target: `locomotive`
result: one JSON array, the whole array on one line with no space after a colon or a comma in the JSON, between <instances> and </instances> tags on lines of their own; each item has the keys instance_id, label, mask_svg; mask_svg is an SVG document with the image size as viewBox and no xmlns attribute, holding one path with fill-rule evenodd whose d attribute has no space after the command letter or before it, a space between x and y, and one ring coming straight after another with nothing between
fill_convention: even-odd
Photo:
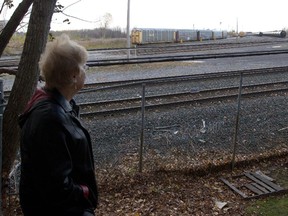
<instances>
[{"instance_id":1,"label":"locomotive","mask_svg":"<svg viewBox=\"0 0 288 216\"><path fill-rule=\"evenodd\" d=\"M281 31L277 31L263 32L259 32L259 36L265 36L276 37L285 38L286 36L286 31L282 30Z\"/></svg>"}]
</instances>

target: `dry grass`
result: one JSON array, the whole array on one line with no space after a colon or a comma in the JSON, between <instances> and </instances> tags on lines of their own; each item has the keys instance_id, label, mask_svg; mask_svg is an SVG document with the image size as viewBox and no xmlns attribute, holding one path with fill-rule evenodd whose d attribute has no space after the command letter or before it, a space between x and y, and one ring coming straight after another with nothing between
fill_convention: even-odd
<instances>
[{"instance_id":1,"label":"dry grass","mask_svg":"<svg viewBox=\"0 0 288 216\"><path fill-rule=\"evenodd\" d=\"M83 46L87 49L89 50L91 49L95 49L112 48L124 48L126 45L126 39L121 38L117 39L99 39L91 38L93 39L81 40L76 40L76 42L77 42Z\"/></svg>"},{"instance_id":2,"label":"dry grass","mask_svg":"<svg viewBox=\"0 0 288 216\"><path fill-rule=\"evenodd\" d=\"M10 40L3 53L3 55L18 55L22 53L23 45L24 45L25 37L24 35L13 35L13 36Z\"/></svg>"},{"instance_id":3,"label":"dry grass","mask_svg":"<svg viewBox=\"0 0 288 216\"><path fill-rule=\"evenodd\" d=\"M126 43L127 43L125 38L105 39L88 38L86 39L77 39L73 40L75 41L83 46L88 50L95 49L116 48L122 48L126 47ZM14 55L18 55L22 53L23 45L24 45L25 37L24 35L14 35L5 49L3 53L4 56Z\"/></svg>"}]
</instances>

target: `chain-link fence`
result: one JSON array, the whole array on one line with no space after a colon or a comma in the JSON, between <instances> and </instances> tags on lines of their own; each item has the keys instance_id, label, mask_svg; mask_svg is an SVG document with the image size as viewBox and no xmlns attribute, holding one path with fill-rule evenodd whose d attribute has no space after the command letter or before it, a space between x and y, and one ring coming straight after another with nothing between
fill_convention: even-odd
<instances>
[{"instance_id":1,"label":"chain-link fence","mask_svg":"<svg viewBox=\"0 0 288 216\"><path fill-rule=\"evenodd\" d=\"M141 130L142 125L141 112L124 114L111 117L97 117L84 120L92 134L96 164L99 169L118 168L137 171L142 164L144 170L174 169L172 170L193 169L226 163L231 163L233 159L233 152L235 152L235 161L254 159L267 155L283 153L287 149L287 145L288 115L286 91L275 94L271 93L265 95L248 97L243 95L240 98L239 108L237 98L225 100L215 100L210 102L196 103L168 108L150 109L145 110L144 121L143 151L141 152ZM200 90L208 87L213 88L227 86L240 86L240 73L239 77L232 79L216 79L207 81L197 80L190 84L190 88ZM244 75L242 85L283 81L288 80L288 73L271 73L259 76ZM149 89L150 87L148 83L145 89L146 95L150 94ZM138 95L142 94L142 89L139 85ZM237 121L237 114L240 120Z\"/></svg>"},{"instance_id":2,"label":"chain-link fence","mask_svg":"<svg viewBox=\"0 0 288 216\"><path fill-rule=\"evenodd\" d=\"M237 98L224 100L215 100L208 102L195 103L167 108L151 109L146 109L143 120L141 111L111 116L99 116L92 118L81 119L90 132L92 140L96 166L99 172L103 171L107 174L110 170L119 169L124 172L150 171L163 169L168 170L190 170L202 168L210 169L214 165L232 163L233 154L235 150L235 161L252 159L271 154L278 154L287 151L288 110L287 105L288 100L285 89L283 92L251 97L241 95L239 108ZM205 81L201 80L193 80L186 88L199 91L204 89L236 86L240 86L240 73L236 78L214 79ZM271 73L259 76L243 75L243 86L251 84L284 81L288 81L288 73ZM21 164L17 163L10 176L10 194L18 193L19 169ZM155 88L147 84L145 88L146 95L151 95ZM143 94L141 83L135 92L138 96ZM141 135L143 135L143 148L141 152ZM177 85L183 85L180 81ZM239 121L236 120L239 113Z\"/></svg>"}]
</instances>

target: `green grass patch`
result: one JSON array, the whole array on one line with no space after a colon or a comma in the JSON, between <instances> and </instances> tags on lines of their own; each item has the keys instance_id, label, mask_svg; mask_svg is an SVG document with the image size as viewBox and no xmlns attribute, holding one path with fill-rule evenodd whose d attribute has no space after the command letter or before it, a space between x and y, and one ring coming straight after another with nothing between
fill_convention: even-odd
<instances>
[{"instance_id":1,"label":"green grass patch","mask_svg":"<svg viewBox=\"0 0 288 216\"><path fill-rule=\"evenodd\" d=\"M263 199L258 200L254 202L251 204L249 204L246 210L248 216L250 215L268 216L287 216L288 214L288 194L286 194L286 195L274 197L270 197Z\"/></svg>"}]
</instances>

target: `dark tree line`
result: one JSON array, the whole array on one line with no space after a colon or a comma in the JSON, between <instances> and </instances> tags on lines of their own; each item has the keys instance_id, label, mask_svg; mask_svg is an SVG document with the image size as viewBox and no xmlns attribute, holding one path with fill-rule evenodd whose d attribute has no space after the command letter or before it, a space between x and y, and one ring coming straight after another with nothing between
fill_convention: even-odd
<instances>
[{"instance_id":1,"label":"dark tree line","mask_svg":"<svg viewBox=\"0 0 288 216\"><path fill-rule=\"evenodd\" d=\"M54 31L49 32L54 36L58 36L64 32L68 34L71 38L78 38L82 39L91 38L95 38L99 39L103 38L107 39L108 38L126 38L126 32L121 30L120 28L107 29L105 28L98 28L94 29L78 30Z\"/></svg>"}]
</instances>

